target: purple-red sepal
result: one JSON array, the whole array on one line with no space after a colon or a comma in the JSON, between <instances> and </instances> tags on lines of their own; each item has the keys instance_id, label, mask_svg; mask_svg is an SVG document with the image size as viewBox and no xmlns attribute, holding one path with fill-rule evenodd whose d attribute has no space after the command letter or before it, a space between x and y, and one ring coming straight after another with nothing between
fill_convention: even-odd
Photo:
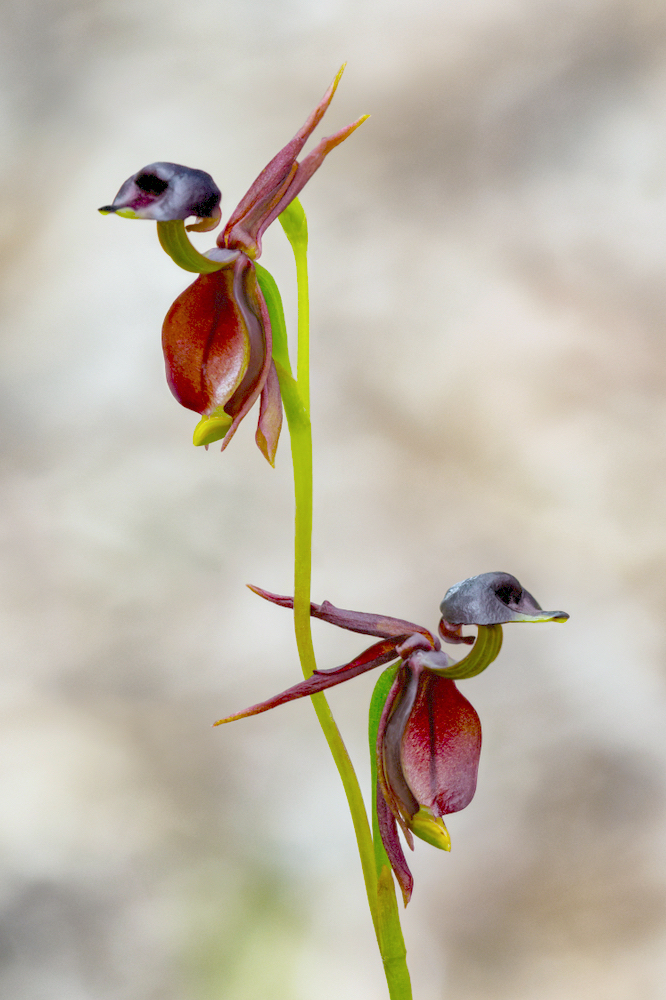
<instances>
[{"instance_id":1,"label":"purple-red sepal","mask_svg":"<svg viewBox=\"0 0 666 1000\"><path fill-rule=\"evenodd\" d=\"M297 196L310 178L323 162L329 152L348 137L368 116L364 116L325 139L299 163L297 158L308 139L328 109L344 69L344 65L317 106L296 134L268 164L254 182L232 214L217 241L220 246L240 250L256 260L261 254L261 238L264 232Z\"/></svg>"},{"instance_id":2,"label":"purple-red sepal","mask_svg":"<svg viewBox=\"0 0 666 1000\"><path fill-rule=\"evenodd\" d=\"M222 724L262 713L290 701L309 696L353 678L378 666L384 665L397 658L396 647L399 643L399 638L389 638L376 643L347 664L327 670L317 670L308 678L280 693L237 714L218 720L214 725Z\"/></svg>"},{"instance_id":3,"label":"purple-red sepal","mask_svg":"<svg viewBox=\"0 0 666 1000\"><path fill-rule=\"evenodd\" d=\"M321 605L310 603L310 615L344 629L363 634L386 638L393 637L406 639L413 634L424 635L430 647L439 649L439 643L428 630L421 626L408 621L386 616L364 613L338 608L325 600ZM293 609L293 597L278 595L253 585L248 585L250 590L270 602L285 608Z\"/></svg>"},{"instance_id":4,"label":"purple-red sepal","mask_svg":"<svg viewBox=\"0 0 666 1000\"><path fill-rule=\"evenodd\" d=\"M384 797L381 785L378 780L376 791L376 802L377 820L382 843L401 890L405 908L410 901L413 889L413 877L407 863L398 834L396 819Z\"/></svg>"}]
</instances>

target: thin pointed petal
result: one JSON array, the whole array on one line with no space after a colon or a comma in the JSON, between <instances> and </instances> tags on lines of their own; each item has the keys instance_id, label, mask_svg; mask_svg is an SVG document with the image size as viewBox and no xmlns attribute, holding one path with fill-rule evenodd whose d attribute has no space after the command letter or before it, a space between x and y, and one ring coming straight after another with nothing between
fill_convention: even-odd
<instances>
[{"instance_id":1,"label":"thin pointed petal","mask_svg":"<svg viewBox=\"0 0 666 1000\"><path fill-rule=\"evenodd\" d=\"M311 603L309 612L312 616L344 629L363 634L386 638L406 639L411 635L417 633L425 636L433 647L437 647L437 642L429 631L423 627L408 621L390 617L339 609L325 600L321 605ZM293 598L272 593L253 585L248 585L253 592L264 599L285 608L293 608Z\"/></svg>"},{"instance_id":2,"label":"thin pointed petal","mask_svg":"<svg viewBox=\"0 0 666 1000\"><path fill-rule=\"evenodd\" d=\"M343 71L343 66L320 102L294 137L269 163L257 178L232 214L223 232L218 238L219 245L231 248L240 248L254 259L261 255L261 236L266 229L297 195L307 181L321 164L330 150L343 141L366 119L367 115L322 141L316 149L299 164L297 158L309 137L319 123L331 102Z\"/></svg>"},{"instance_id":3,"label":"thin pointed petal","mask_svg":"<svg viewBox=\"0 0 666 1000\"><path fill-rule=\"evenodd\" d=\"M405 908L410 900L413 889L413 879L400 843L397 830L396 820L383 795L381 787L378 783L376 795L376 804L378 824L382 842L392 868L401 889Z\"/></svg>"},{"instance_id":4,"label":"thin pointed petal","mask_svg":"<svg viewBox=\"0 0 666 1000\"><path fill-rule=\"evenodd\" d=\"M239 246L245 250L255 244L257 231L264 217L281 198L296 171L296 160L307 140L318 124L330 104L344 69L343 65L320 102L297 133L269 163L256 179L230 217L224 230L218 240L221 246Z\"/></svg>"},{"instance_id":5,"label":"thin pointed petal","mask_svg":"<svg viewBox=\"0 0 666 1000\"><path fill-rule=\"evenodd\" d=\"M400 824L409 846L413 850L413 840L409 827L411 817L418 811L419 805L407 783L402 772L401 757L401 742L405 726L415 700L418 677L404 664L398 672L385 701L377 730L376 755L377 776L385 800L394 816Z\"/></svg>"},{"instance_id":6,"label":"thin pointed petal","mask_svg":"<svg viewBox=\"0 0 666 1000\"><path fill-rule=\"evenodd\" d=\"M234 265L234 294L241 310L247 327L250 340L250 362L242 382L232 397L225 406L225 410L233 417L233 421L222 442L221 451L226 448L237 429L240 422L251 408L262 391L272 364L272 336L270 320L265 300L257 280L254 263L242 253Z\"/></svg>"},{"instance_id":7,"label":"thin pointed petal","mask_svg":"<svg viewBox=\"0 0 666 1000\"><path fill-rule=\"evenodd\" d=\"M256 435L257 445L273 467L282 423L282 402L278 378L274 363L271 362L267 378L261 393L260 413Z\"/></svg>"},{"instance_id":8,"label":"thin pointed petal","mask_svg":"<svg viewBox=\"0 0 666 1000\"><path fill-rule=\"evenodd\" d=\"M305 697L339 684L368 671L396 659L394 640L382 640L345 665L325 671L316 671L308 678L280 693L239 713L221 719L214 723L215 726L265 712L293 700Z\"/></svg>"},{"instance_id":9,"label":"thin pointed petal","mask_svg":"<svg viewBox=\"0 0 666 1000\"><path fill-rule=\"evenodd\" d=\"M257 230L257 241L259 242L263 233L288 206L303 188L323 162L329 152L351 135L370 116L366 114L329 137L324 138L315 149L300 162L297 169L280 199L266 216Z\"/></svg>"}]
</instances>

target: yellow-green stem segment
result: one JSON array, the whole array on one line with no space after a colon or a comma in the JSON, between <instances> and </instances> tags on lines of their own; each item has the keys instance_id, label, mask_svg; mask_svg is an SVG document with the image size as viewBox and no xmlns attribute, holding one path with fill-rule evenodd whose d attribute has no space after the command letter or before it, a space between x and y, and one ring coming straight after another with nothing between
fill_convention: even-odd
<instances>
[{"instance_id":1,"label":"yellow-green stem segment","mask_svg":"<svg viewBox=\"0 0 666 1000\"><path fill-rule=\"evenodd\" d=\"M309 307L307 261L307 221L300 202L296 198L279 218L294 253L298 286L298 324L297 379L293 379L289 362L283 313L277 287L263 267L257 266L258 279L268 305L274 340L274 352L290 434L295 488L295 552L294 623L297 646L304 676L309 677L316 668L310 616L312 510L313 493L309 379ZM341 777L353 821L369 905L383 962L391 1000L411 1000L411 987L405 958L406 952L401 930L391 867L378 870L375 858L375 846L357 777L341 736L323 693L311 696L315 711Z\"/></svg>"},{"instance_id":2,"label":"yellow-green stem segment","mask_svg":"<svg viewBox=\"0 0 666 1000\"><path fill-rule=\"evenodd\" d=\"M268 306L273 334L273 352L290 434L295 488L295 556L294 621L297 647L304 676L309 677L316 668L310 618L312 507L312 445L309 388L309 309L307 263L307 226L305 213L296 198L279 218L294 252L298 285L298 332L297 379L293 378L289 358L286 329L280 295L272 276L260 265L256 265L257 277ZM323 692L310 697L341 778L353 821L369 905L388 984L390 1000L411 1000L412 994L392 874L374 822L374 843L357 776ZM163 248L184 269L196 273L211 273L223 265L198 253L189 241L182 222L158 224L158 234Z\"/></svg>"}]
</instances>

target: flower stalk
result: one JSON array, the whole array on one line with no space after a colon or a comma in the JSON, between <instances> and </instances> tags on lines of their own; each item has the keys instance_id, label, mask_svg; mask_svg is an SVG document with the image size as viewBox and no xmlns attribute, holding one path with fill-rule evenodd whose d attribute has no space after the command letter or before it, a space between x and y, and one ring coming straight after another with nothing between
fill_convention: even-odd
<instances>
[{"instance_id":1,"label":"flower stalk","mask_svg":"<svg viewBox=\"0 0 666 1000\"><path fill-rule=\"evenodd\" d=\"M341 778L352 817L371 915L384 967L391 1000L412 1000L394 881L399 884L405 906L412 895L413 881L398 832L412 850L415 837L448 852L452 843L443 818L468 806L475 793L481 744L481 723L475 710L455 685L482 672L500 653L503 625L513 622L566 621L566 612L544 611L513 575L503 572L484 573L450 586L440 606L439 636L446 643L472 645L470 652L456 663L442 649L440 639L423 626L401 619L310 602L313 505L313 476L309 362L309 310L306 218L297 196L331 150L344 141L368 116L364 116L325 139L299 161L298 156L332 100L344 66L302 127L259 174L219 234L216 247L202 255L191 244L186 231L210 231L221 221L220 190L207 172L172 163L154 162L131 176L101 213L156 221L161 246L180 267L198 277L170 306L161 336L169 385L179 403L200 415L192 443L207 447L217 441L224 451L249 410L258 403L257 446L273 466L285 409L290 436L295 496L294 598L251 587L262 598L293 610L295 638L304 680L271 698L218 721L218 725L259 713L309 695ZM351 761L323 690L389 663L377 682L371 703L369 728L372 784L372 828ZM259 263L263 233L278 217L294 252L298 295L297 366L293 376L281 298L273 277ZM310 620L313 616L345 629L379 639L342 667L317 669ZM467 625L477 626L477 637L461 633Z\"/></svg>"},{"instance_id":2,"label":"flower stalk","mask_svg":"<svg viewBox=\"0 0 666 1000\"><path fill-rule=\"evenodd\" d=\"M294 623L297 647L304 678L310 678L317 669L312 639L310 605L312 516L313 504L312 447L309 384L309 305L307 259L307 225L304 211L297 198L279 218L294 254L298 287L298 325L297 378L294 383L286 350L286 331L277 289L265 269L258 270L258 280L267 302L276 348L276 363L291 442L295 498ZM319 722L342 780L355 832L369 906L387 980L391 1000L411 1000L411 988L393 880L390 867L378 870L375 853L375 844L355 770L323 692L310 695Z\"/></svg>"}]
</instances>

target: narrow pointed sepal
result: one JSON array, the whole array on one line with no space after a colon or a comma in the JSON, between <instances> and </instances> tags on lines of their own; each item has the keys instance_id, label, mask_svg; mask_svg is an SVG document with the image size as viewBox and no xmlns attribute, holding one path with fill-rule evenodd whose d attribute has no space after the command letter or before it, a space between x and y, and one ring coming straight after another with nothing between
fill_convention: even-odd
<instances>
[{"instance_id":1,"label":"narrow pointed sepal","mask_svg":"<svg viewBox=\"0 0 666 1000\"><path fill-rule=\"evenodd\" d=\"M345 140L362 124L370 117L366 114L341 129L336 133L323 139L312 152L305 157L299 164L286 190L280 199L264 220L259 230L259 240L263 233L288 206L291 202L300 192L323 162L329 152Z\"/></svg>"},{"instance_id":2,"label":"narrow pointed sepal","mask_svg":"<svg viewBox=\"0 0 666 1000\"><path fill-rule=\"evenodd\" d=\"M380 785L378 784L376 795L377 818L381 839L392 869L400 887L405 908L410 901L413 889L413 877L407 863L399 837L395 818L385 799Z\"/></svg>"},{"instance_id":3,"label":"narrow pointed sepal","mask_svg":"<svg viewBox=\"0 0 666 1000\"><path fill-rule=\"evenodd\" d=\"M325 600L321 605L311 603L310 608L311 616L350 631L387 638L391 637L406 639L410 636L417 633L426 637L431 647L436 648L439 644L428 630L421 626L408 621L386 616L357 612L338 608ZM278 595L253 585L248 585L249 589L264 599L285 608L293 609L293 597Z\"/></svg>"},{"instance_id":4,"label":"narrow pointed sepal","mask_svg":"<svg viewBox=\"0 0 666 1000\"><path fill-rule=\"evenodd\" d=\"M282 408L282 401L279 382L274 362L271 362L266 380L260 396L260 412L256 434L256 441L258 446L270 465L274 466L276 453L283 419Z\"/></svg>"},{"instance_id":5,"label":"narrow pointed sepal","mask_svg":"<svg viewBox=\"0 0 666 1000\"><path fill-rule=\"evenodd\" d=\"M324 160L329 151L346 139L368 116L364 116L323 141L299 164L297 159L307 140L319 123L331 102L343 71L343 66L319 103L298 132L268 164L254 182L233 213L218 240L219 245L242 250L254 259L261 255L261 238L267 227L286 209Z\"/></svg>"},{"instance_id":6,"label":"narrow pointed sepal","mask_svg":"<svg viewBox=\"0 0 666 1000\"><path fill-rule=\"evenodd\" d=\"M226 448L239 425L261 394L274 364L272 358L272 329L267 305L258 282L254 263L242 253L234 265L235 277L234 294L243 313L250 339L250 362L242 383L224 409L233 415L232 425L222 442L222 451ZM279 394L279 386L277 382L272 386L269 404L270 416L266 416L268 434L266 438L267 451L263 451L260 441L257 442L268 461L273 465L279 432L277 424L277 398ZM280 397L280 425L281 421L281 401ZM269 456L272 448L272 460Z\"/></svg>"},{"instance_id":7,"label":"narrow pointed sepal","mask_svg":"<svg viewBox=\"0 0 666 1000\"><path fill-rule=\"evenodd\" d=\"M308 678L280 693L239 713L223 718L212 724L216 726L259 714L294 700L306 697L349 680L376 667L387 664L398 657L395 650L396 640L386 639L377 643L343 666L322 671L317 670Z\"/></svg>"},{"instance_id":8,"label":"narrow pointed sepal","mask_svg":"<svg viewBox=\"0 0 666 1000\"><path fill-rule=\"evenodd\" d=\"M218 243L227 247L238 247L258 258L261 248L259 230L271 210L280 202L296 172L297 157L329 106L344 70L343 66L317 106L296 134L265 167L248 190L230 217L223 232L218 239Z\"/></svg>"}]
</instances>

